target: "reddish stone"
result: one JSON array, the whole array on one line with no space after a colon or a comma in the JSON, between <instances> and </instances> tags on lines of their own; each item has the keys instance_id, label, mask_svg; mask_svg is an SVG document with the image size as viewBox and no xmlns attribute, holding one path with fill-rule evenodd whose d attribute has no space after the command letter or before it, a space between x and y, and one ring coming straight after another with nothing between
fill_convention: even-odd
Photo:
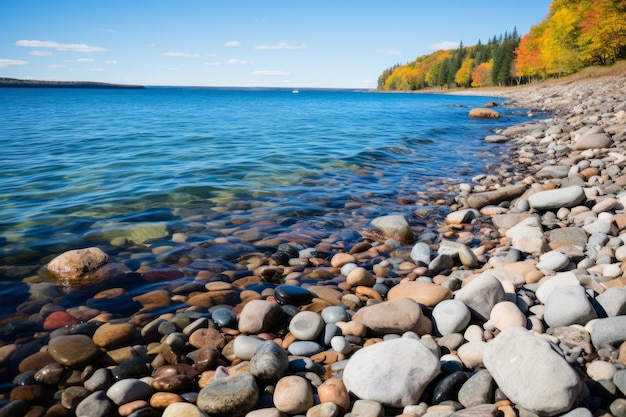
<instances>
[{"instance_id":1,"label":"reddish stone","mask_svg":"<svg viewBox=\"0 0 626 417\"><path fill-rule=\"evenodd\" d=\"M64 311L56 311L47 316L44 321L43 326L44 330L50 331L64 326L75 324L79 323L79 320L71 315Z\"/></svg>"},{"instance_id":2,"label":"reddish stone","mask_svg":"<svg viewBox=\"0 0 626 417\"><path fill-rule=\"evenodd\" d=\"M174 268L152 268L142 273L142 276L146 281L153 282L172 280L180 278L184 276L183 272L178 269Z\"/></svg>"}]
</instances>

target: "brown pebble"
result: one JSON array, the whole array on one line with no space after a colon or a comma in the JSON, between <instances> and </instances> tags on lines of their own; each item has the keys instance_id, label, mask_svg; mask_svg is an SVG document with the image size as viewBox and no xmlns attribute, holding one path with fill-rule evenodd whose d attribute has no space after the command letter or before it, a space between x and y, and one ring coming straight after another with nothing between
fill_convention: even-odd
<instances>
[{"instance_id":1,"label":"brown pebble","mask_svg":"<svg viewBox=\"0 0 626 417\"><path fill-rule=\"evenodd\" d=\"M169 291L164 290L156 290L143 294L133 297L133 300L142 304L144 310L167 307L167 306L171 305L171 300Z\"/></svg>"},{"instance_id":2,"label":"brown pebble","mask_svg":"<svg viewBox=\"0 0 626 417\"><path fill-rule=\"evenodd\" d=\"M120 323L105 323L97 329L93 336L93 340L96 345L107 349L120 346L132 339L135 334L136 326L129 322L124 322Z\"/></svg>"},{"instance_id":3,"label":"brown pebble","mask_svg":"<svg viewBox=\"0 0 626 417\"><path fill-rule=\"evenodd\" d=\"M52 363L56 363L55 359L46 351L41 351L33 354L23 359L20 363L18 367L20 372L37 371L41 369L47 365Z\"/></svg>"},{"instance_id":4,"label":"brown pebble","mask_svg":"<svg viewBox=\"0 0 626 417\"><path fill-rule=\"evenodd\" d=\"M238 296L238 292L234 290L218 290L216 291L212 291L199 293L195 293L187 299L186 304L191 306L195 306L205 308L210 308L216 305L224 304L228 304L236 300Z\"/></svg>"},{"instance_id":5,"label":"brown pebble","mask_svg":"<svg viewBox=\"0 0 626 417\"><path fill-rule=\"evenodd\" d=\"M171 404L179 402L185 402L185 400L179 395L175 393L169 392L155 392L150 399L150 406L157 409L163 409Z\"/></svg>"},{"instance_id":6,"label":"brown pebble","mask_svg":"<svg viewBox=\"0 0 626 417\"><path fill-rule=\"evenodd\" d=\"M147 401L143 400L137 400L121 405L118 410L118 414L123 417L129 416L131 414L135 411L140 409L149 407L151 405Z\"/></svg>"},{"instance_id":7,"label":"brown pebble","mask_svg":"<svg viewBox=\"0 0 626 417\"><path fill-rule=\"evenodd\" d=\"M189 337L189 344L196 348L201 348L208 345L214 346L219 349L221 349L225 346L226 342L224 335L220 331L216 329L206 328L202 328L193 332Z\"/></svg>"}]
</instances>

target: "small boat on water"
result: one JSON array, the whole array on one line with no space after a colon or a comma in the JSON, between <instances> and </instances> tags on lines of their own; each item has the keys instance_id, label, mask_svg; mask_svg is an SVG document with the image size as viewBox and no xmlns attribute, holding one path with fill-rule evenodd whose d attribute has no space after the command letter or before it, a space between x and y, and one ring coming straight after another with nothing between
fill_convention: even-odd
<instances>
[{"instance_id":1,"label":"small boat on water","mask_svg":"<svg viewBox=\"0 0 626 417\"><path fill-rule=\"evenodd\" d=\"M299 90L295 89L293 90L292 91L293 94L298 94L299 92Z\"/></svg>"}]
</instances>

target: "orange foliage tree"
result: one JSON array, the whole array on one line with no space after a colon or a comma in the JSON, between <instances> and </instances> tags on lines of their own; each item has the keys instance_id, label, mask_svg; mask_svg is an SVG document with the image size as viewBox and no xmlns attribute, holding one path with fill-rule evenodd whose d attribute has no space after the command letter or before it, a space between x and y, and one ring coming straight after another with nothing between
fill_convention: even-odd
<instances>
[{"instance_id":1,"label":"orange foliage tree","mask_svg":"<svg viewBox=\"0 0 626 417\"><path fill-rule=\"evenodd\" d=\"M473 71L471 76L472 80L471 85L473 87L482 87L487 86L491 84L491 73L493 64L493 60L482 63L475 67Z\"/></svg>"}]
</instances>

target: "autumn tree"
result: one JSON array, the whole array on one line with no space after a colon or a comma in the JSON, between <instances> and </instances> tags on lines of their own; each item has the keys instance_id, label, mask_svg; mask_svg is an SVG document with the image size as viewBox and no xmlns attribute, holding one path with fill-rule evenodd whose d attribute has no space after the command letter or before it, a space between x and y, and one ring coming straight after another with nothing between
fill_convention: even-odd
<instances>
[{"instance_id":1,"label":"autumn tree","mask_svg":"<svg viewBox=\"0 0 626 417\"><path fill-rule=\"evenodd\" d=\"M473 71L471 76L472 80L471 85L473 87L482 87L487 86L491 84L491 71L493 63L493 60L482 63L475 67Z\"/></svg>"},{"instance_id":2,"label":"autumn tree","mask_svg":"<svg viewBox=\"0 0 626 417\"><path fill-rule=\"evenodd\" d=\"M466 88L470 86L472 79L472 72L474 65L475 60L470 58L463 60L461 66L455 75L455 80L454 78L455 83L461 86Z\"/></svg>"},{"instance_id":3,"label":"autumn tree","mask_svg":"<svg viewBox=\"0 0 626 417\"><path fill-rule=\"evenodd\" d=\"M579 25L580 33L577 43L580 48L579 59L588 64L599 64L604 65L613 63L618 59L626 57L626 0L594 0L588 9L583 10Z\"/></svg>"}]
</instances>

